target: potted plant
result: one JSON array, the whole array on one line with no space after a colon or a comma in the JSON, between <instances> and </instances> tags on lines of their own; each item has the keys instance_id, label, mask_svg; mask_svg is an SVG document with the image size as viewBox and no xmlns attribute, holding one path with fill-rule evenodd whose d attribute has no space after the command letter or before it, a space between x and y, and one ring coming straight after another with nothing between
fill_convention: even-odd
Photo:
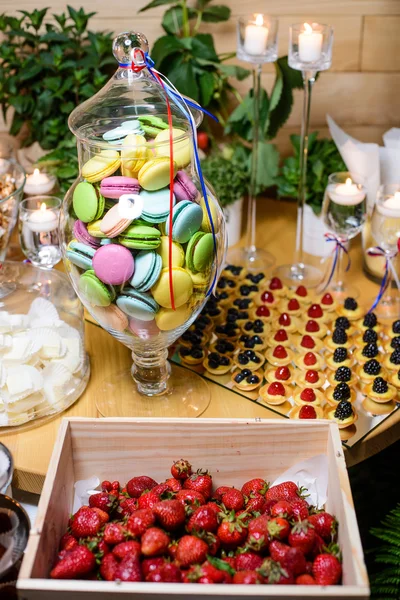
<instances>
[{"instance_id":1,"label":"potted plant","mask_svg":"<svg viewBox=\"0 0 400 600\"><path fill-rule=\"evenodd\" d=\"M228 246L233 246L239 241L241 234L241 225L244 195L247 193L248 185L248 175L241 165L234 160L225 157L221 152L216 152L205 158L202 162L202 167L203 173L206 178L212 185L216 193L224 212L226 220L228 242Z\"/></svg>"}]
</instances>

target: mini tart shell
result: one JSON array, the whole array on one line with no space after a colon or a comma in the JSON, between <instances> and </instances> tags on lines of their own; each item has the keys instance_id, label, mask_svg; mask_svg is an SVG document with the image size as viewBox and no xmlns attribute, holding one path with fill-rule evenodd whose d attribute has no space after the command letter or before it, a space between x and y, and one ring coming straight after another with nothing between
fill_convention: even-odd
<instances>
[{"instance_id":1,"label":"mini tart shell","mask_svg":"<svg viewBox=\"0 0 400 600\"><path fill-rule=\"evenodd\" d=\"M400 372L400 370L396 372L394 372L392 373L389 379L390 384L392 385L399 390L400 390L400 380L398 376Z\"/></svg>"},{"instance_id":2,"label":"mini tart shell","mask_svg":"<svg viewBox=\"0 0 400 600\"><path fill-rule=\"evenodd\" d=\"M313 303L315 299L315 296L309 293L305 296L300 296L295 293L295 290L289 290L288 295L289 299L293 298L297 299L300 304L304 306L308 306L308 305Z\"/></svg>"},{"instance_id":3,"label":"mini tart shell","mask_svg":"<svg viewBox=\"0 0 400 600\"><path fill-rule=\"evenodd\" d=\"M329 323L330 320L332 315L327 311L322 309L323 314L319 317L313 317L308 315L308 311L310 307L308 307L306 311L303 314L303 318L305 321L308 320L313 320L317 322L319 324L323 323L325 324Z\"/></svg>"},{"instance_id":4,"label":"mini tart shell","mask_svg":"<svg viewBox=\"0 0 400 600\"><path fill-rule=\"evenodd\" d=\"M264 376L269 383L272 383L276 381L280 382L287 386L294 380L294 369L289 366L288 367L288 368L290 372L289 378L286 380L278 379L275 375L275 371L280 367L274 367L266 369L264 373Z\"/></svg>"},{"instance_id":5,"label":"mini tart shell","mask_svg":"<svg viewBox=\"0 0 400 600\"><path fill-rule=\"evenodd\" d=\"M322 303L322 299L326 293L322 293L322 294L316 297L316 302L320 305L324 312L327 312L331 313L337 310L337 309L339 305L337 301L333 298L333 303L331 304L326 304Z\"/></svg>"},{"instance_id":6,"label":"mini tart shell","mask_svg":"<svg viewBox=\"0 0 400 600\"><path fill-rule=\"evenodd\" d=\"M395 387L389 383L387 392L383 394L379 394L373 391L373 381L365 386L364 390L364 394L369 398L375 402L379 404L393 401L397 396L397 391Z\"/></svg>"},{"instance_id":7,"label":"mini tart shell","mask_svg":"<svg viewBox=\"0 0 400 600\"><path fill-rule=\"evenodd\" d=\"M393 371L397 372L399 370L400 366L399 364L395 364L390 361L390 354L387 354L384 359L381 363L383 367L387 369L389 371Z\"/></svg>"},{"instance_id":8,"label":"mini tart shell","mask_svg":"<svg viewBox=\"0 0 400 600\"><path fill-rule=\"evenodd\" d=\"M355 345L357 349L361 349L365 346L367 342L366 343L363 339L364 332L361 333L355 336L353 336L354 344ZM376 342L378 346L378 348L381 343L379 336Z\"/></svg>"},{"instance_id":9,"label":"mini tart shell","mask_svg":"<svg viewBox=\"0 0 400 600\"><path fill-rule=\"evenodd\" d=\"M363 333L368 329L372 329L378 333L379 334L383 331L383 327L382 326L379 322L373 327L367 327L363 324L364 318L360 318L362 319L357 320L355 324L357 328L357 330L361 331Z\"/></svg>"},{"instance_id":10,"label":"mini tart shell","mask_svg":"<svg viewBox=\"0 0 400 600\"><path fill-rule=\"evenodd\" d=\"M392 340L395 339L394 337L392 338L386 339L383 344L383 347L386 353L390 355L395 349L391 345ZM394 336L396 337L400 337L400 336ZM400 369L400 364L399 367Z\"/></svg>"},{"instance_id":11,"label":"mini tart shell","mask_svg":"<svg viewBox=\"0 0 400 600\"><path fill-rule=\"evenodd\" d=\"M251 291L246 295L241 294L240 289L240 287L247 285L244 281L241 281L239 286L238 284L237 292L238 296L239 297L243 299L250 299L254 301L256 297L259 297L261 292L259 286L255 286L259 289L256 291ZM251 284L249 283L248 287L249 287L256 284Z\"/></svg>"},{"instance_id":12,"label":"mini tart shell","mask_svg":"<svg viewBox=\"0 0 400 600\"><path fill-rule=\"evenodd\" d=\"M267 278L264 274L264 277L256 283L252 281L248 277L248 275L252 275L251 273L247 272L244 277L242 281L242 284L249 285L257 285L261 291L261 289L263 289L267 282Z\"/></svg>"},{"instance_id":13,"label":"mini tart shell","mask_svg":"<svg viewBox=\"0 0 400 600\"><path fill-rule=\"evenodd\" d=\"M393 401L385 403L378 403L367 397L362 401L362 408L368 413L374 415L380 415L389 414L393 411L397 404Z\"/></svg>"},{"instance_id":14,"label":"mini tart shell","mask_svg":"<svg viewBox=\"0 0 400 600\"><path fill-rule=\"evenodd\" d=\"M344 344L336 344L333 340L331 335L324 340L324 344L327 350L332 353L339 347L343 347L349 350L352 348L353 344L351 340L351 337L348 336L347 342Z\"/></svg>"},{"instance_id":15,"label":"mini tart shell","mask_svg":"<svg viewBox=\"0 0 400 600\"><path fill-rule=\"evenodd\" d=\"M400 333L394 333L392 329L392 323L391 325L384 328L384 334L391 339L400 335Z\"/></svg>"},{"instance_id":16,"label":"mini tart shell","mask_svg":"<svg viewBox=\"0 0 400 600\"><path fill-rule=\"evenodd\" d=\"M313 383L308 382L305 378L306 372L298 369L295 374L295 381L297 385L303 389L308 387L315 389L322 388L326 381L326 376L323 372L318 372L319 378L317 382Z\"/></svg>"},{"instance_id":17,"label":"mini tart shell","mask_svg":"<svg viewBox=\"0 0 400 600\"><path fill-rule=\"evenodd\" d=\"M344 307L344 305L342 305L337 308L337 313L339 316L343 316L347 317L349 321L359 321L359 320L364 318L365 314L365 310L359 306L358 306L356 310L349 310Z\"/></svg>"},{"instance_id":18,"label":"mini tart shell","mask_svg":"<svg viewBox=\"0 0 400 600\"><path fill-rule=\"evenodd\" d=\"M284 329L287 333L293 333L298 331L300 326L301 326L299 319L293 316L289 315L290 319L290 324L286 326L279 323L279 316L272 324L272 331L276 332L280 329Z\"/></svg>"},{"instance_id":19,"label":"mini tart shell","mask_svg":"<svg viewBox=\"0 0 400 600\"><path fill-rule=\"evenodd\" d=\"M278 308L281 298L273 292L270 293L272 294L274 299L273 302L267 302L262 300L261 298L262 294L267 290L265 290L254 293L254 300L255 304L257 307L265 305L271 310L271 308Z\"/></svg>"},{"instance_id":20,"label":"mini tart shell","mask_svg":"<svg viewBox=\"0 0 400 600\"><path fill-rule=\"evenodd\" d=\"M233 282L234 284L232 287L228 285L224 287L219 287L217 283L216 289L217 294L218 293L227 292L231 297L239 288L241 284L242 286L242 282L235 281L232 277L224 277L225 280Z\"/></svg>"},{"instance_id":21,"label":"mini tart shell","mask_svg":"<svg viewBox=\"0 0 400 600\"><path fill-rule=\"evenodd\" d=\"M327 326L322 322L318 322L319 328L319 330L315 332L310 332L306 330L306 323L311 319L307 319L301 323L299 330L298 330L301 335L309 335L313 337L314 338L323 339L327 334Z\"/></svg>"},{"instance_id":22,"label":"mini tart shell","mask_svg":"<svg viewBox=\"0 0 400 600\"><path fill-rule=\"evenodd\" d=\"M259 382L255 384L251 384L245 383L243 386L243 383L247 380L243 380L241 383L237 383L234 379L237 374L241 372L242 368L241 370L234 371L231 377L232 382L234 386L238 389L242 391L246 391L246 392L254 390L261 386L261 385L263 381L263 375L262 371L253 371L252 374L257 375L259 378Z\"/></svg>"},{"instance_id":23,"label":"mini tart shell","mask_svg":"<svg viewBox=\"0 0 400 600\"><path fill-rule=\"evenodd\" d=\"M202 364L205 358L205 352L202 348L203 355L199 358L195 358L189 355L187 356L183 356L180 351L179 349L178 354L182 363L189 365L197 365Z\"/></svg>"},{"instance_id":24,"label":"mini tart shell","mask_svg":"<svg viewBox=\"0 0 400 600\"><path fill-rule=\"evenodd\" d=\"M340 383L342 382L340 381L335 380L335 375L336 371L329 370L327 374L327 379L330 385L334 387ZM358 377L354 375L354 372L352 372L352 376L350 380L345 382L351 388L355 387L358 383Z\"/></svg>"},{"instance_id":25,"label":"mini tart shell","mask_svg":"<svg viewBox=\"0 0 400 600\"><path fill-rule=\"evenodd\" d=\"M223 307L218 307L219 313L219 314L214 316L207 314L208 318L212 320L213 326L220 325L225 321L226 317L226 312Z\"/></svg>"},{"instance_id":26,"label":"mini tart shell","mask_svg":"<svg viewBox=\"0 0 400 600\"><path fill-rule=\"evenodd\" d=\"M221 277L225 277L227 279L236 279L240 282L244 278L247 273L245 267L242 267L240 265L233 265L231 266L237 267L241 267L241 270L240 274L238 275L234 274L229 270L225 268L224 269L221 274Z\"/></svg>"},{"instance_id":27,"label":"mini tart shell","mask_svg":"<svg viewBox=\"0 0 400 600\"><path fill-rule=\"evenodd\" d=\"M238 356L240 352L236 355L235 360L235 365L238 369L242 370L246 368L249 369L254 372L263 367L265 360L264 356L260 353L256 351L254 351L257 357L261 359L259 363L254 363L253 361L249 361L248 363L244 365L240 364L238 360Z\"/></svg>"},{"instance_id":28,"label":"mini tart shell","mask_svg":"<svg viewBox=\"0 0 400 600\"><path fill-rule=\"evenodd\" d=\"M203 365L206 370L210 373L214 375L223 375L227 373L231 370L233 364L232 360L229 356L229 365L225 366L220 365L217 369L213 369L209 366L208 359L207 357L203 362Z\"/></svg>"},{"instance_id":29,"label":"mini tart shell","mask_svg":"<svg viewBox=\"0 0 400 600\"><path fill-rule=\"evenodd\" d=\"M304 361L306 353L298 355L295 359L295 363L298 368L304 371L311 370L309 369L319 371L325 369L325 363L322 357L315 352L311 351L315 355L316 359L316 363L313 365L306 365Z\"/></svg>"},{"instance_id":30,"label":"mini tart shell","mask_svg":"<svg viewBox=\"0 0 400 600\"><path fill-rule=\"evenodd\" d=\"M304 305L303 307L299 302L299 308L294 310L288 309L288 305L290 301L291 300L286 298L281 300L279 304L278 309L280 313L286 313L291 316L299 316L303 313L304 309Z\"/></svg>"},{"instance_id":31,"label":"mini tart shell","mask_svg":"<svg viewBox=\"0 0 400 600\"><path fill-rule=\"evenodd\" d=\"M365 363L358 365L356 369L356 373L358 376L361 382L367 384L374 380L376 377L380 376L386 379L387 379L388 376L386 370L381 366L381 371L377 374L370 374L366 373L363 369L363 367Z\"/></svg>"},{"instance_id":32,"label":"mini tart shell","mask_svg":"<svg viewBox=\"0 0 400 600\"><path fill-rule=\"evenodd\" d=\"M311 402L302 400L301 395L305 388L299 389L301 388L295 388L293 395L294 402L298 406L310 405L311 406L319 406L323 404L324 398L324 394L321 390L315 389L314 390L316 396L315 400Z\"/></svg>"},{"instance_id":33,"label":"mini tart shell","mask_svg":"<svg viewBox=\"0 0 400 600\"><path fill-rule=\"evenodd\" d=\"M338 363L334 361L334 353L333 353L326 358L326 364L328 368L335 371L341 366L346 366L350 368L352 367L353 363L353 359L351 355L345 361Z\"/></svg>"},{"instance_id":34,"label":"mini tart shell","mask_svg":"<svg viewBox=\"0 0 400 600\"><path fill-rule=\"evenodd\" d=\"M217 335L219 339L227 341L229 341L232 343L236 344L238 339L241 334L240 328L239 327L235 330L234 335L227 335L226 333L220 332L215 331L215 335Z\"/></svg>"},{"instance_id":35,"label":"mini tart shell","mask_svg":"<svg viewBox=\"0 0 400 600\"><path fill-rule=\"evenodd\" d=\"M223 307L230 307L232 299L232 294L231 294L226 290L222 290L216 293L228 292L227 293L227 298L219 299L217 301L218 306Z\"/></svg>"},{"instance_id":36,"label":"mini tart shell","mask_svg":"<svg viewBox=\"0 0 400 600\"><path fill-rule=\"evenodd\" d=\"M324 412L322 407L320 406L315 405L315 402L311 403L306 403L307 405L311 405L314 407L316 414L316 419L323 419L324 417ZM295 405L291 410L289 414L290 418L295 419L299 419L299 414L302 407L302 406ZM309 421L314 420L312 419L303 419Z\"/></svg>"},{"instance_id":37,"label":"mini tart shell","mask_svg":"<svg viewBox=\"0 0 400 600\"><path fill-rule=\"evenodd\" d=\"M257 334L262 340L262 344L256 344L253 348L249 348L245 347L245 343L240 341L240 339L241 335L238 340L237 344L241 349L245 350L249 349L260 352L266 349L268 345L266 340L261 335ZM253 336L248 336L251 337Z\"/></svg>"},{"instance_id":38,"label":"mini tart shell","mask_svg":"<svg viewBox=\"0 0 400 600\"><path fill-rule=\"evenodd\" d=\"M298 353L306 354L308 352L312 352L316 353L320 351L324 348L324 342L320 339L308 333L308 334L313 340L316 345L312 348L307 348L301 345L301 340L302 342L303 335L299 335L299 334L292 336L292 340L293 346Z\"/></svg>"},{"instance_id":39,"label":"mini tart shell","mask_svg":"<svg viewBox=\"0 0 400 600\"><path fill-rule=\"evenodd\" d=\"M260 395L264 402L273 406L283 404L290 397L292 393L291 389L280 381L280 383L284 386L285 392L285 396L272 395L268 393L268 389L272 382L269 382L260 388Z\"/></svg>"},{"instance_id":40,"label":"mini tart shell","mask_svg":"<svg viewBox=\"0 0 400 600\"><path fill-rule=\"evenodd\" d=\"M293 351L289 348L285 348L287 355L285 358L278 358L273 355L274 350L279 344L278 344L272 348L268 349L265 355L266 360L267 358L268 363L276 367L289 365L294 359L294 355Z\"/></svg>"},{"instance_id":41,"label":"mini tart shell","mask_svg":"<svg viewBox=\"0 0 400 600\"><path fill-rule=\"evenodd\" d=\"M359 364L364 364L367 362L372 358L370 357L365 357L362 353L362 349L364 348L358 348L353 352L353 356L356 363ZM371 357L374 358L383 364L383 362L379 361L379 357L383 354L379 353L376 357Z\"/></svg>"},{"instance_id":42,"label":"mini tart shell","mask_svg":"<svg viewBox=\"0 0 400 600\"><path fill-rule=\"evenodd\" d=\"M234 308L240 311L244 311L249 312L249 320L252 319L250 312L254 307L254 303L252 299L245 297L247 298L231 298L231 302L230 307ZM234 304L234 301L239 299L242 300L248 300L248 304L246 308L243 308L243 309L238 306Z\"/></svg>"},{"instance_id":43,"label":"mini tart shell","mask_svg":"<svg viewBox=\"0 0 400 600\"><path fill-rule=\"evenodd\" d=\"M345 330L349 340L353 336L358 333L358 329L353 325L355 324L351 324L350 327ZM330 331L333 332L336 327L336 325L337 315L328 325Z\"/></svg>"},{"instance_id":44,"label":"mini tart shell","mask_svg":"<svg viewBox=\"0 0 400 600\"><path fill-rule=\"evenodd\" d=\"M256 314L257 310L258 307L256 307L251 310L249 310L249 315L250 319L248 319L253 321L257 319L261 320L264 324L268 324L271 325L271 322L276 319L276 313L273 309L268 307L270 311L270 315L266 317L264 316L260 316Z\"/></svg>"},{"instance_id":45,"label":"mini tart shell","mask_svg":"<svg viewBox=\"0 0 400 600\"><path fill-rule=\"evenodd\" d=\"M331 386L324 390L325 398L327 402L330 406L335 406L335 407L339 404L340 400L338 401L333 398L333 393L335 389L336 388ZM353 404L355 402L357 395L355 390L351 388L350 388L350 393L351 395L349 400L347 400Z\"/></svg>"},{"instance_id":46,"label":"mini tart shell","mask_svg":"<svg viewBox=\"0 0 400 600\"><path fill-rule=\"evenodd\" d=\"M274 339L274 337L278 330L276 331L270 332L270 333L267 337L266 342L268 346L273 348L277 346L277 345L281 345L286 348L291 347L292 345L292 336L285 330L287 334L288 339L283 341L278 341Z\"/></svg>"},{"instance_id":47,"label":"mini tart shell","mask_svg":"<svg viewBox=\"0 0 400 600\"><path fill-rule=\"evenodd\" d=\"M325 415L324 415L326 419L332 420L337 423L339 429L344 429L351 426L352 425L357 421L358 417L357 413L354 410L354 406L353 409L353 415L344 421L341 421L335 418L334 415L336 408L337 407L333 407L327 406L325 408Z\"/></svg>"}]
</instances>

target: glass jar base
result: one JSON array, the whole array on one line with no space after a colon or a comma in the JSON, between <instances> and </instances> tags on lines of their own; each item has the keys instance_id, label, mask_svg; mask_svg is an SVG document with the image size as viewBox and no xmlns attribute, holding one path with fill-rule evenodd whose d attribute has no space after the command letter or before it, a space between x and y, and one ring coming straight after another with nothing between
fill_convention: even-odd
<instances>
[{"instance_id":1,"label":"glass jar base","mask_svg":"<svg viewBox=\"0 0 400 600\"><path fill-rule=\"evenodd\" d=\"M272 267L275 263L275 257L269 252L260 248L249 249L242 247L238 248L234 248L228 249L226 260L227 263L239 266L244 266L249 271L264 271Z\"/></svg>"},{"instance_id":2,"label":"glass jar base","mask_svg":"<svg viewBox=\"0 0 400 600\"><path fill-rule=\"evenodd\" d=\"M359 297L360 293L359 289L357 287L343 283L337 284L333 283L324 289L323 293L330 293L335 299L335 300L341 304L343 304L344 300L349 297L356 299Z\"/></svg>"},{"instance_id":3,"label":"glass jar base","mask_svg":"<svg viewBox=\"0 0 400 600\"><path fill-rule=\"evenodd\" d=\"M208 384L202 377L186 368L171 363L171 373L168 379L167 391L159 395L147 396L140 393L134 381L130 370L125 370L114 375L113 380L102 380L94 391L97 409L102 417L160 417L183 418L194 418L200 416L207 408L210 402L210 392Z\"/></svg>"},{"instance_id":4,"label":"glass jar base","mask_svg":"<svg viewBox=\"0 0 400 600\"><path fill-rule=\"evenodd\" d=\"M380 321L389 323L394 320L399 318L400 312L400 297L388 295L384 295L382 299L379 304L375 307L374 312ZM376 299L376 295L375 297L371 299L367 305L369 309L373 304Z\"/></svg>"},{"instance_id":5,"label":"glass jar base","mask_svg":"<svg viewBox=\"0 0 400 600\"><path fill-rule=\"evenodd\" d=\"M282 283L290 287L296 287L299 285L303 285L308 288L313 288L320 284L324 275L321 270L313 266L305 264L301 265L297 264L291 265L283 265L275 269L273 274L281 279Z\"/></svg>"}]
</instances>

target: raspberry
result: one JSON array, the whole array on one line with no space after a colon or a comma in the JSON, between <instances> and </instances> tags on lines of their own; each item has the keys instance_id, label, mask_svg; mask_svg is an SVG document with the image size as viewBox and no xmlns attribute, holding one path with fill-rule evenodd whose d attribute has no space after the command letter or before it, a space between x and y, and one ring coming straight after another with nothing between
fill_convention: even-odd
<instances>
[{"instance_id":1,"label":"raspberry","mask_svg":"<svg viewBox=\"0 0 400 600\"><path fill-rule=\"evenodd\" d=\"M287 357L287 352L283 345L279 345L277 346L276 346L273 352L273 356L276 358L282 359Z\"/></svg>"},{"instance_id":2,"label":"raspberry","mask_svg":"<svg viewBox=\"0 0 400 600\"><path fill-rule=\"evenodd\" d=\"M308 333L311 333L318 332L320 328L318 323L314 320L308 320L306 324L305 329Z\"/></svg>"},{"instance_id":3,"label":"raspberry","mask_svg":"<svg viewBox=\"0 0 400 600\"><path fill-rule=\"evenodd\" d=\"M335 381L343 382L347 382L351 380L351 372L350 368L345 366L341 366L336 370L334 380L335 378Z\"/></svg>"},{"instance_id":4,"label":"raspberry","mask_svg":"<svg viewBox=\"0 0 400 600\"><path fill-rule=\"evenodd\" d=\"M276 379L285 381L289 379L290 375L290 371L288 367L286 366L281 366L283 367L278 367L275 371L274 376L275 374Z\"/></svg>"},{"instance_id":5,"label":"raspberry","mask_svg":"<svg viewBox=\"0 0 400 600\"><path fill-rule=\"evenodd\" d=\"M399 320L394 321L392 325L392 332L398 334L400 334L400 319L397 319Z\"/></svg>"},{"instance_id":6,"label":"raspberry","mask_svg":"<svg viewBox=\"0 0 400 600\"><path fill-rule=\"evenodd\" d=\"M267 303L272 303L274 302L274 298L273 294L269 291L266 291L261 294L261 301Z\"/></svg>"},{"instance_id":7,"label":"raspberry","mask_svg":"<svg viewBox=\"0 0 400 600\"><path fill-rule=\"evenodd\" d=\"M269 286L269 290L282 289L283 287L281 280L277 277L272 277Z\"/></svg>"},{"instance_id":8,"label":"raspberry","mask_svg":"<svg viewBox=\"0 0 400 600\"><path fill-rule=\"evenodd\" d=\"M337 347L333 355L333 361L337 363L344 362L348 357L347 349L343 347Z\"/></svg>"},{"instance_id":9,"label":"raspberry","mask_svg":"<svg viewBox=\"0 0 400 600\"><path fill-rule=\"evenodd\" d=\"M372 329L366 329L363 335L363 341L366 343L373 343L377 342L378 336L376 331Z\"/></svg>"},{"instance_id":10,"label":"raspberry","mask_svg":"<svg viewBox=\"0 0 400 600\"><path fill-rule=\"evenodd\" d=\"M296 289L295 294L301 297L306 297L308 294L307 289L305 288L306 287L301 285Z\"/></svg>"},{"instance_id":11,"label":"raspberry","mask_svg":"<svg viewBox=\"0 0 400 600\"><path fill-rule=\"evenodd\" d=\"M353 414L353 408L350 402L346 401L347 400L342 400L338 405L334 413L335 418L336 418L343 421L344 420L352 416Z\"/></svg>"},{"instance_id":12,"label":"raspberry","mask_svg":"<svg viewBox=\"0 0 400 600\"><path fill-rule=\"evenodd\" d=\"M310 349L314 348L316 344L315 343L311 336L307 335L304 335L302 338L301 343L300 345L305 348L309 348Z\"/></svg>"},{"instance_id":13,"label":"raspberry","mask_svg":"<svg viewBox=\"0 0 400 600\"><path fill-rule=\"evenodd\" d=\"M335 388L333 394L333 399L337 401L345 400L349 400L351 396L351 392L349 387L347 383L343 382L340 382Z\"/></svg>"},{"instance_id":14,"label":"raspberry","mask_svg":"<svg viewBox=\"0 0 400 600\"><path fill-rule=\"evenodd\" d=\"M335 327L340 327L346 330L350 328L351 326L349 319L347 317L341 316L342 317L338 317L335 322Z\"/></svg>"},{"instance_id":15,"label":"raspberry","mask_svg":"<svg viewBox=\"0 0 400 600\"><path fill-rule=\"evenodd\" d=\"M330 293L326 293L321 300L321 304L328 305L332 305L334 301Z\"/></svg>"},{"instance_id":16,"label":"raspberry","mask_svg":"<svg viewBox=\"0 0 400 600\"><path fill-rule=\"evenodd\" d=\"M344 308L347 310L353 311L357 310L358 306L358 305L355 299L350 297L348 298L346 298L344 302Z\"/></svg>"},{"instance_id":17,"label":"raspberry","mask_svg":"<svg viewBox=\"0 0 400 600\"><path fill-rule=\"evenodd\" d=\"M308 309L307 314L308 316L313 319L320 318L323 316L323 311L320 305L318 304L314 304Z\"/></svg>"},{"instance_id":18,"label":"raspberry","mask_svg":"<svg viewBox=\"0 0 400 600\"><path fill-rule=\"evenodd\" d=\"M297 299L294 298L290 300L288 304L288 309L292 311L297 310L300 308L300 305Z\"/></svg>"},{"instance_id":19,"label":"raspberry","mask_svg":"<svg viewBox=\"0 0 400 600\"><path fill-rule=\"evenodd\" d=\"M375 358L378 354L379 352L378 347L376 343L370 343L366 345L365 345L362 351L362 355L368 358Z\"/></svg>"},{"instance_id":20,"label":"raspberry","mask_svg":"<svg viewBox=\"0 0 400 600\"><path fill-rule=\"evenodd\" d=\"M372 388L375 393L382 394L386 393L388 390L388 384L384 378L380 377L376 377L373 383L373 388Z\"/></svg>"},{"instance_id":21,"label":"raspberry","mask_svg":"<svg viewBox=\"0 0 400 600\"><path fill-rule=\"evenodd\" d=\"M378 375L381 370L381 367L379 363L376 359L370 359L365 363L363 368L365 372L366 373L370 375Z\"/></svg>"},{"instance_id":22,"label":"raspberry","mask_svg":"<svg viewBox=\"0 0 400 600\"><path fill-rule=\"evenodd\" d=\"M267 390L270 395L275 395L284 396L285 394L285 389L282 383L278 382L274 382L269 385L268 390Z\"/></svg>"},{"instance_id":23,"label":"raspberry","mask_svg":"<svg viewBox=\"0 0 400 600\"><path fill-rule=\"evenodd\" d=\"M274 340L278 342L288 341L288 336L286 331L283 329L279 329L276 333L274 337Z\"/></svg>"},{"instance_id":24,"label":"raspberry","mask_svg":"<svg viewBox=\"0 0 400 600\"><path fill-rule=\"evenodd\" d=\"M282 313L280 317L279 318L279 324L283 326L290 326L291 322L291 320L290 316L286 313Z\"/></svg>"},{"instance_id":25,"label":"raspberry","mask_svg":"<svg viewBox=\"0 0 400 600\"><path fill-rule=\"evenodd\" d=\"M300 395L301 400L308 402L312 402L315 401L316 397L315 391L311 388L307 388L303 389Z\"/></svg>"},{"instance_id":26,"label":"raspberry","mask_svg":"<svg viewBox=\"0 0 400 600\"><path fill-rule=\"evenodd\" d=\"M400 349L396 349L391 355L390 357L390 361L391 363L396 365L400 365Z\"/></svg>"},{"instance_id":27,"label":"raspberry","mask_svg":"<svg viewBox=\"0 0 400 600\"><path fill-rule=\"evenodd\" d=\"M368 328L372 328L376 326L377 324L377 318L375 314L373 313L367 313L367 315L365 315L363 322L363 326Z\"/></svg>"},{"instance_id":28,"label":"raspberry","mask_svg":"<svg viewBox=\"0 0 400 600\"><path fill-rule=\"evenodd\" d=\"M315 383L318 381L319 377L318 372L314 370L307 370L305 376L305 380L309 383Z\"/></svg>"},{"instance_id":29,"label":"raspberry","mask_svg":"<svg viewBox=\"0 0 400 600\"><path fill-rule=\"evenodd\" d=\"M336 328L333 333L332 338L333 342L338 345L343 345L347 342L348 338L346 331L342 328Z\"/></svg>"},{"instance_id":30,"label":"raspberry","mask_svg":"<svg viewBox=\"0 0 400 600\"><path fill-rule=\"evenodd\" d=\"M264 317L266 318L270 316L270 311L268 307L266 306L259 306L256 311L256 315L259 317Z\"/></svg>"},{"instance_id":31,"label":"raspberry","mask_svg":"<svg viewBox=\"0 0 400 600\"><path fill-rule=\"evenodd\" d=\"M317 359L314 353L310 352L309 352L305 354L304 359L304 364L307 366L311 366L316 364L317 363Z\"/></svg>"},{"instance_id":32,"label":"raspberry","mask_svg":"<svg viewBox=\"0 0 400 600\"><path fill-rule=\"evenodd\" d=\"M314 406L305 405L303 406L302 406L299 412L299 419L316 419L317 415Z\"/></svg>"}]
</instances>

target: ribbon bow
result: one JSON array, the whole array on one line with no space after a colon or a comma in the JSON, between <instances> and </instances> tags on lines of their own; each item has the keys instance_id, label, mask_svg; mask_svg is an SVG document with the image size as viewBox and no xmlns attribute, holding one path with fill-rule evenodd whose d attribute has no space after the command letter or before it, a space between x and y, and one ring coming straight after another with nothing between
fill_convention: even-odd
<instances>
[{"instance_id":1,"label":"ribbon bow","mask_svg":"<svg viewBox=\"0 0 400 600\"><path fill-rule=\"evenodd\" d=\"M370 256L381 256L385 258L385 270L384 274L378 294L372 306L368 312L372 312L380 302L388 286L390 279L389 274L391 273L399 291L400 291L400 282L394 266L392 260L397 255L397 251L386 251L382 248L378 246L374 247L367 248L367 254Z\"/></svg>"},{"instance_id":2,"label":"ribbon bow","mask_svg":"<svg viewBox=\"0 0 400 600\"><path fill-rule=\"evenodd\" d=\"M169 130L170 134L169 138L170 156L170 201L169 224L169 281L171 304L172 309L175 310L172 271L172 229L173 191L174 172L173 161L173 137L172 132L173 126L170 99L172 99L190 123L193 139L195 166L200 183L207 213L211 227L211 231L213 238L214 254L217 260L217 244L214 223L203 176L200 161L197 145L196 125L192 114L188 108L191 107L201 111L218 122L217 118L198 104L182 96L179 92L167 78L155 69L155 64L148 53L144 53L140 48L135 48L132 52L132 61L131 68L133 72L138 73L145 68L147 68L152 77L161 87L165 94ZM212 283L205 296L211 296L217 281L217 269L215 269Z\"/></svg>"},{"instance_id":3,"label":"ribbon bow","mask_svg":"<svg viewBox=\"0 0 400 600\"><path fill-rule=\"evenodd\" d=\"M345 272L349 271L351 264L350 256L349 255L348 250L341 239L337 236L331 233L325 233L324 236L326 238L325 242L334 242L335 246L333 250L333 254L334 254L332 266L327 283L325 285L322 290L323 292L328 287L332 280L338 261L340 251L343 250L347 257L347 264Z\"/></svg>"}]
</instances>

